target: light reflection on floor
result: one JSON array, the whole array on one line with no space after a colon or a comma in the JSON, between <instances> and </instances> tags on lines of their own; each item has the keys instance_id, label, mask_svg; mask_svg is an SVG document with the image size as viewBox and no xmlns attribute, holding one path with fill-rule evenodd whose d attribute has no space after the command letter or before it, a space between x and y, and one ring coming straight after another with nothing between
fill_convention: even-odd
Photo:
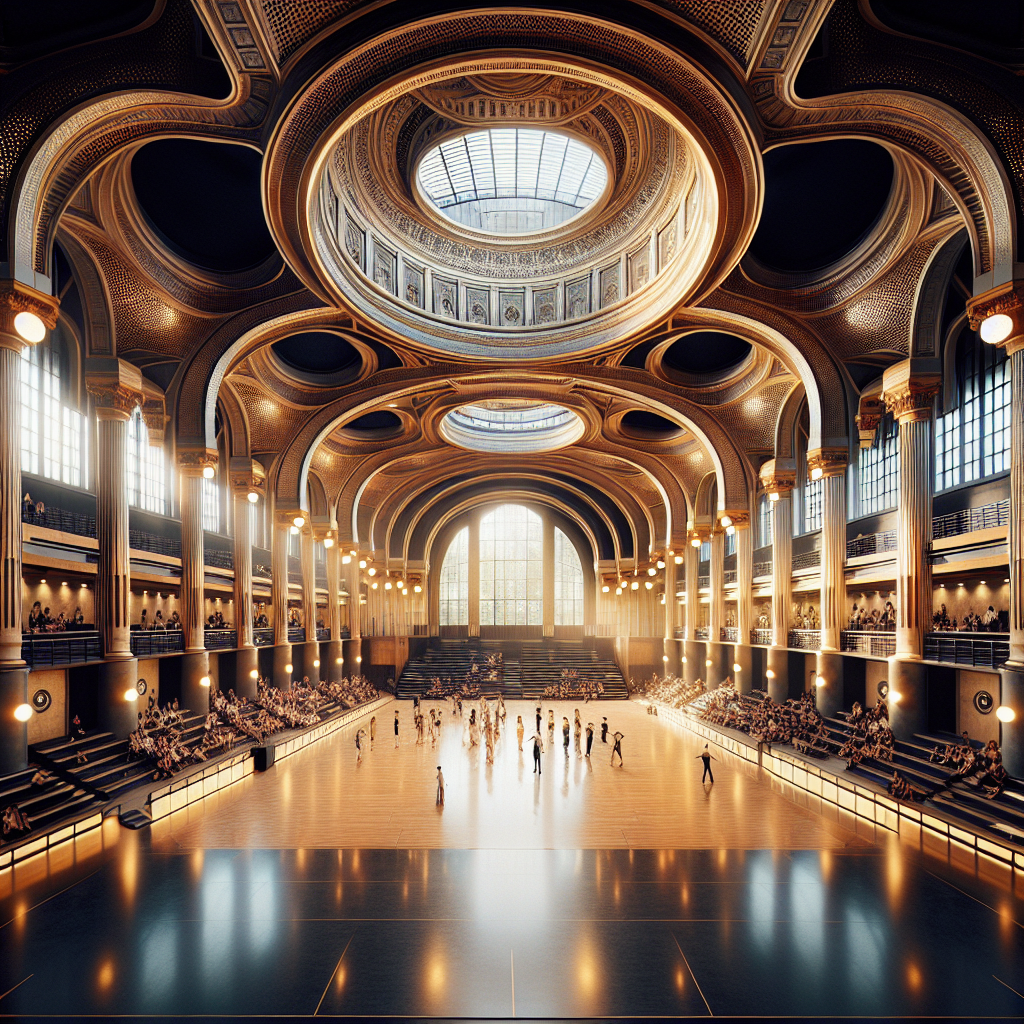
<instances>
[{"instance_id":1,"label":"light reflection on floor","mask_svg":"<svg viewBox=\"0 0 1024 1024\"><path fill-rule=\"evenodd\" d=\"M548 756L542 789L519 777L513 732L490 774L450 729L439 752L452 783L443 815L431 801L436 751L403 743L397 754L382 729L373 756L357 769L347 733L287 760L265 775L217 795L157 830L131 833L109 821L93 834L0 875L0 1014L226 1016L295 1015L502 1017L531 1017L692 1016L1022 1016L1024 1001L1024 912L1015 893L884 836L854 832L854 819L826 821L726 754L711 792L700 787L695 738L625 706L616 712L627 725L627 772L565 763L561 749ZM503 849L395 848L420 818L430 839L464 839L493 830L516 840ZM657 834L674 830L688 842L648 849L585 845L615 831ZM391 849L329 842L370 828L374 817L391 825ZM804 848L779 843L779 834L803 838ZM724 846L708 842L718 829L729 839ZM314 811L331 807L342 825ZM755 841L774 828L767 849Z\"/></svg>"}]
</instances>

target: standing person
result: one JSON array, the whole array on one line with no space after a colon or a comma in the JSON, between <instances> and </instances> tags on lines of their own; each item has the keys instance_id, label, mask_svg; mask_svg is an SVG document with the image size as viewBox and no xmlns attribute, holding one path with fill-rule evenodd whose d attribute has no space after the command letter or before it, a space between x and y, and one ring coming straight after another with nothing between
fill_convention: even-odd
<instances>
[{"instance_id":1,"label":"standing person","mask_svg":"<svg viewBox=\"0 0 1024 1024\"><path fill-rule=\"evenodd\" d=\"M369 731L370 749L372 752L376 731L376 717L372 715L369 725Z\"/></svg>"},{"instance_id":2,"label":"standing person","mask_svg":"<svg viewBox=\"0 0 1024 1024\"><path fill-rule=\"evenodd\" d=\"M565 755L568 759L569 750L570 725L567 717L563 716L563 723L562 727L563 737L563 744L565 752Z\"/></svg>"},{"instance_id":3,"label":"standing person","mask_svg":"<svg viewBox=\"0 0 1024 1024\"><path fill-rule=\"evenodd\" d=\"M541 755L544 751L544 746L542 733L539 728L532 737L533 747L534 773L541 774Z\"/></svg>"},{"instance_id":4,"label":"standing person","mask_svg":"<svg viewBox=\"0 0 1024 1024\"><path fill-rule=\"evenodd\" d=\"M542 709L538 706L536 709L536 730L538 733L541 731L542 723Z\"/></svg>"},{"instance_id":5,"label":"standing person","mask_svg":"<svg viewBox=\"0 0 1024 1024\"><path fill-rule=\"evenodd\" d=\"M553 733L555 726L555 718L553 709L549 709L548 716L548 731Z\"/></svg>"},{"instance_id":6,"label":"standing person","mask_svg":"<svg viewBox=\"0 0 1024 1024\"><path fill-rule=\"evenodd\" d=\"M594 726L592 722L588 722L586 729L586 757L590 759L594 735Z\"/></svg>"},{"instance_id":7,"label":"standing person","mask_svg":"<svg viewBox=\"0 0 1024 1024\"><path fill-rule=\"evenodd\" d=\"M623 738L623 733L616 731L613 735L613 748L611 758L611 765L614 765L614 759L617 753L620 760L620 767L622 767L623 763L621 748L621 741Z\"/></svg>"},{"instance_id":8,"label":"standing person","mask_svg":"<svg viewBox=\"0 0 1024 1024\"><path fill-rule=\"evenodd\" d=\"M608 727L607 717L602 717L601 733L601 737L602 743L607 743L607 737L609 726Z\"/></svg>"},{"instance_id":9,"label":"standing person","mask_svg":"<svg viewBox=\"0 0 1024 1024\"><path fill-rule=\"evenodd\" d=\"M445 802L445 784L440 764L437 768L437 788L436 805L443 807Z\"/></svg>"},{"instance_id":10,"label":"standing person","mask_svg":"<svg viewBox=\"0 0 1024 1024\"><path fill-rule=\"evenodd\" d=\"M395 713L394 724L395 748L398 748L399 744L399 711L396 709Z\"/></svg>"},{"instance_id":11,"label":"standing person","mask_svg":"<svg viewBox=\"0 0 1024 1024\"><path fill-rule=\"evenodd\" d=\"M357 753L357 763L361 762L362 754L362 740L365 735L365 730L360 728L357 731L355 738L355 742Z\"/></svg>"},{"instance_id":12,"label":"standing person","mask_svg":"<svg viewBox=\"0 0 1024 1024\"><path fill-rule=\"evenodd\" d=\"M516 729L518 742L518 747L519 751L523 751L524 726L522 718L520 714L517 718L517 725Z\"/></svg>"},{"instance_id":13,"label":"standing person","mask_svg":"<svg viewBox=\"0 0 1024 1024\"><path fill-rule=\"evenodd\" d=\"M702 785L709 776L712 784L715 782L711 768L711 761L716 759L710 753L708 744L705 744L704 750L698 757L703 760L703 765L704 771L702 777Z\"/></svg>"},{"instance_id":14,"label":"standing person","mask_svg":"<svg viewBox=\"0 0 1024 1024\"><path fill-rule=\"evenodd\" d=\"M574 722L574 746L577 757L582 757L581 745L582 727L579 711L576 708Z\"/></svg>"}]
</instances>

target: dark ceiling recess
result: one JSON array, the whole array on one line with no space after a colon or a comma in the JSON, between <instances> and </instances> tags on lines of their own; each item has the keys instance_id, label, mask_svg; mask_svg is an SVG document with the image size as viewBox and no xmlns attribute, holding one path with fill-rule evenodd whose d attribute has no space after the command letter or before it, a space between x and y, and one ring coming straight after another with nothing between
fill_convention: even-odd
<instances>
[{"instance_id":1,"label":"dark ceiling recess","mask_svg":"<svg viewBox=\"0 0 1024 1024\"><path fill-rule=\"evenodd\" d=\"M128 31L144 22L154 10L155 0L90 0L87 4L80 0L24 0L0 5L0 46L15 48L40 48L50 52Z\"/></svg>"},{"instance_id":2,"label":"dark ceiling recess","mask_svg":"<svg viewBox=\"0 0 1024 1024\"><path fill-rule=\"evenodd\" d=\"M752 347L748 342L729 334L711 331L706 331L686 335L671 345L663 356L663 366L671 370L689 374L707 374L723 372L739 364L750 354Z\"/></svg>"},{"instance_id":3,"label":"dark ceiling recess","mask_svg":"<svg viewBox=\"0 0 1024 1024\"><path fill-rule=\"evenodd\" d=\"M401 419L394 413L384 410L378 410L361 416L345 425L345 429L352 431L365 432L389 432L399 429L402 424Z\"/></svg>"},{"instance_id":4,"label":"dark ceiling recess","mask_svg":"<svg viewBox=\"0 0 1024 1024\"><path fill-rule=\"evenodd\" d=\"M204 268L220 272L242 271L263 261L276 250L265 221L260 192L261 154L247 147L187 139L161 139L143 146L132 159L132 183L140 205L169 248L181 257Z\"/></svg>"},{"instance_id":5,"label":"dark ceiling recess","mask_svg":"<svg viewBox=\"0 0 1024 1024\"><path fill-rule=\"evenodd\" d=\"M681 428L676 424L664 417L652 412L644 410L632 410L624 415L622 419L623 426L628 430L636 433L650 435L672 435L678 433Z\"/></svg>"},{"instance_id":6,"label":"dark ceiling recess","mask_svg":"<svg viewBox=\"0 0 1024 1024\"><path fill-rule=\"evenodd\" d=\"M863 140L844 139L779 147L765 154L765 199L761 219L749 251L762 264L778 271L795 273L814 271L837 261L852 251L872 228L885 208L892 186L894 169L891 157L882 146Z\"/></svg>"},{"instance_id":7,"label":"dark ceiling recess","mask_svg":"<svg viewBox=\"0 0 1024 1024\"><path fill-rule=\"evenodd\" d=\"M361 364L361 357L357 349L338 335L326 332L307 332L290 336L272 345L272 352L288 366L305 374L337 374Z\"/></svg>"},{"instance_id":8,"label":"dark ceiling recess","mask_svg":"<svg viewBox=\"0 0 1024 1024\"><path fill-rule=\"evenodd\" d=\"M972 3L965 0L871 0L872 13L887 27L898 32L986 55L993 49L1024 47L1024 5L1018 0L986 0Z\"/></svg>"}]
</instances>

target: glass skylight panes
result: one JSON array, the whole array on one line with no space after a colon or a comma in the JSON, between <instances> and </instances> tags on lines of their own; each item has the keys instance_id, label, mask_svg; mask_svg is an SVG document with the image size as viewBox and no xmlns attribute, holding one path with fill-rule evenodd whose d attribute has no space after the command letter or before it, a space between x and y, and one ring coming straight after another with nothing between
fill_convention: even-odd
<instances>
[{"instance_id":1,"label":"glass skylight panes","mask_svg":"<svg viewBox=\"0 0 1024 1024\"><path fill-rule=\"evenodd\" d=\"M519 128L492 128L463 135L440 143L425 156L418 168L419 186L437 209L454 222L489 232L518 234L548 229L573 217L600 195L607 184L607 170L601 157L583 142L552 132Z\"/></svg>"}]
</instances>

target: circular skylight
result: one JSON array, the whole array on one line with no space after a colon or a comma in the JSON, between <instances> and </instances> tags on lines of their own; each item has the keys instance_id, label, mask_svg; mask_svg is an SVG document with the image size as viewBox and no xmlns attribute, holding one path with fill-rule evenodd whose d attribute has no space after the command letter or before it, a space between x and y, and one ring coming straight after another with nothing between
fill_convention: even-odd
<instances>
[{"instance_id":1,"label":"circular skylight","mask_svg":"<svg viewBox=\"0 0 1024 1024\"><path fill-rule=\"evenodd\" d=\"M577 139L554 132L520 128L490 128L447 139L428 151L419 165L417 176L420 189L442 216L464 227L495 234L525 234L546 231L575 217L604 192L607 182L607 168L598 152Z\"/></svg>"},{"instance_id":2,"label":"circular skylight","mask_svg":"<svg viewBox=\"0 0 1024 1024\"><path fill-rule=\"evenodd\" d=\"M441 434L448 441L461 447L488 452L542 452L564 447L577 441L584 433L584 423L576 413L559 405L509 399L488 401L465 405L448 413L441 422Z\"/></svg>"}]
</instances>

